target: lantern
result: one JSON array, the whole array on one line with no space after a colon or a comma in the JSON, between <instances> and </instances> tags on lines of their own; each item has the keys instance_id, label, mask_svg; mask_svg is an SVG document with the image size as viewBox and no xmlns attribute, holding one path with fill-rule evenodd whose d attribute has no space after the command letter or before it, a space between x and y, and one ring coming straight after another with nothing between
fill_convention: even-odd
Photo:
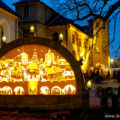
<instances>
[{"instance_id":1,"label":"lantern","mask_svg":"<svg viewBox=\"0 0 120 120\"><path fill-rule=\"evenodd\" d=\"M63 34L61 32L59 35L59 40L61 40L62 42L63 38Z\"/></svg>"},{"instance_id":2,"label":"lantern","mask_svg":"<svg viewBox=\"0 0 120 120\"><path fill-rule=\"evenodd\" d=\"M92 84L91 85L91 81L88 81L87 84L88 89L90 89Z\"/></svg>"},{"instance_id":3,"label":"lantern","mask_svg":"<svg viewBox=\"0 0 120 120\"><path fill-rule=\"evenodd\" d=\"M34 30L34 26L32 25L30 28L30 32L32 32L33 34Z\"/></svg>"},{"instance_id":4,"label":"lantern","mask_svg":"<svg viewBox=\"0 0 120 120\"><path fill-rule=\"evenodd\" d=\"M2 42L6 42L6 37L5 34L2 38Z\"/></svg>"}]
</instances>

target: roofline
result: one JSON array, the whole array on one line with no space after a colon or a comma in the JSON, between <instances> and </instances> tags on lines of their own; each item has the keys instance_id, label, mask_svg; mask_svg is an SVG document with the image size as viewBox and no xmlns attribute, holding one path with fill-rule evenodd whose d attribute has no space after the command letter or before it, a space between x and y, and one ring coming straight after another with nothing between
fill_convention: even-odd
<instances>
[{"instance_id":1,"label":"roofline","mask_svg":"<svg viewBox=\"0 0 120 120\"><path fill-rule=\"evenodd\" d=\"M89 35L75 26L74 25L74 24L69 23L68 25L72 26L78 30L78 31L83 33L84 35L84 37L89 37Z\"/></svg>"},{"instance_id":2,"label":"roofline","mask_svg":"<svg viewBox=\"0 0 120 120\"><path fill-rule=\"evenodd\" d=\"M16 18L18 18L19 20L20 16L18 16L12 13L7 10L3 9L5 8L0 7L0 9L1 9L9 14L10 14Z\"/></svg>"},{"instance_id":3,"label":"roofline","mask_svg":"<svg viewBox=\"0 0 120 120\"><path fill-rule=\"evenodd\" d=\"M69 22L66 24L65 25L71 24L78 29L80 30L78 31L81 31L86 34L88 35L88 33L87 33L82 30L81 30L77 27L75 25L72 20L64 17L64 16L57 12L53 9L44 3L40 1L35 1L37 2L30 2L29 4L37 3L40 4L44 5L46 7L56 14L57 14L61 17L65 19L65 20ZM22 4L28 4L28 2L20 3L16 2L18 3L14 3L13 5L18 6ZM51 26L53 25L48 25ZM55 24L55 26L56 26L56 25Z\"/></svg>"},{"instance_id":4,"label":"roofline","mask_svg":"<svg viewBox=\"0 0 120 120\"><path fill-rule=\"evenodd\" d=\"M42 4L43 5L49 9L53 12L54 12L59 15L61 16L59 17L63 17L63 18L72 22L72 20L71 20L67 18L66 18L60 14L50 7L44 3L40 1L35 1L37 2L30 2L29 4L38 3L38 4ZM18 2L13 4L14 6L18 6L22 4L28 4L28 3L29 2L19 3Z\"/></svg>"}]
</instances>

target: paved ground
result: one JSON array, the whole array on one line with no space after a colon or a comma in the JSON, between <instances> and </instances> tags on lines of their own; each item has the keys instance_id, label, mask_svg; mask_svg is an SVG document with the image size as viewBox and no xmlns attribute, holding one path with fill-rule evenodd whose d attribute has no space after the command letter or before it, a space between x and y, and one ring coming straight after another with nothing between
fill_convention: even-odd
<instances>
[{"instance_id":1,"label":"paved ground","mask_svg":"<svg viewBox=\"0 0 120 120\"><path fill-rule=\"evenodd\" d=\"M97 88L100 87L104 88L105 89L109 87L112 87L114 92L114 93L118 94L118 88L120 85L120 84L119 84L116 82L104 82L101 84L93 84L91 90L89 92L89 102L90 108L101 108L100 97L97 96ZM112 102L111 97L109 97L107 103L108 101L108 107L112 107ZM120 107L120 99L118 100L119 102L119 109Z\"/></svg>"}]
</instances>

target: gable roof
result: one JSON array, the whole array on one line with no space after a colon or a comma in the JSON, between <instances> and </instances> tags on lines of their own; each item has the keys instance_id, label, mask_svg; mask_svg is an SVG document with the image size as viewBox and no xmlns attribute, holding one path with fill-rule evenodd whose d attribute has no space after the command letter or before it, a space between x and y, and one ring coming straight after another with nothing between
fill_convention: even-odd
<instances>
[{"instance_id":1,"label":"gable roof","mask_svg":"<svg viewBox=\"0 0 120 120\"><path fill-rule=\"evenodd\" d=\"M0 1L0 8L4 9L6 11L17 17L20 17L15 13L17 12L15 12L10 8L1 0Z\"/></svg>"}]
</instances>

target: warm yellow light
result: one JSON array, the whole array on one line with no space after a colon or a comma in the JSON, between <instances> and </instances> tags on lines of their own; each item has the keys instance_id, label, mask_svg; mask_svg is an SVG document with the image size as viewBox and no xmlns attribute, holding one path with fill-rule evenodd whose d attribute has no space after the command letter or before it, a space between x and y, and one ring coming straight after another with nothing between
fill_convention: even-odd
<instances>
[{"instance_id":1,"label":"warm yellow light","mask_svg":"<svg viewBox=\"0 0 120 120\"><path fill-rule=\"evenodd\" d=\"M41 94L48 95L57 95L76 94L76 87L75 76L74 72L71 67L70 63L63 57L60 54L49 48L41 46L32 45L33 47L30 45L25 45L25 47L16 48L2 58L0 60L0 83L5 83L10 86L3 88L0 87L0 95L8 95L6 94L15 95L37 95ZM23 84L23 83L27 84L27 89ZM54 86L55 87L52 86L51 88L52 82ZM35 48L31 50L29 48ZM16 86L19 83L20 86ZM59 81L60 85L57 84ZM14 87L14 83L15 85L16 87ZM24 51L24 52L21 51L25 50ZM40 63L37 62L40 61ZM40 84L40 89L39 87Z\"/></svg>"},{"instance_id":2,"label":"warm yellow light","mask_svg":"<svg viewBox=\"0 0 120 120\"><path fill-rule=\"evenodd\" d=\"M111 59L111 63L115 62L114 61L114 59Z\"/></svg>"},{"instance_id":3,"label":"warm yellow light","mask_svg":"<svg viewBox=\"0 0 120 120\"><path fill-rule=\"evenodd\" d=\"M6 37L5 34L2 38L2 42L6 42Z\"/></svg>"},{"instance_id":4,"label":"warm yellow light","mask_svg":"<svg viewBox=\"0 0 120 120\"><path fill-rule=\"evenodd\" d=\"M96 52L99 53L100 52L99 48L96 48Z\"/></svg>"},{"instance_id":5,"label":"warm yellow light","mask_svg":"<svg viewBox=\"0 0 120 120\"><path fill-rule=\"evenodd\" d=\"M87 87L90 88L91 88L91 84L92 86L91 81L88 81L87 83Z\"/></svg>"},{"instance_id":6,"label":"warm yellow light","mask_svg":"<svg viewBox=\"0 0 120 120\"><path fill-rule=\"evenodd\" d=\"M63 34L61 32L59 35L59 40L63 40Z\"/></svg>"},{"instance_id":7,"label":"warm yellow light","mask_svg":"<svg viewBox=\"0 0 120 120\"><path fill-rule=\"evenodd\" d=\"M30 28L30 32L34 32L34 27L33 24Z\"/></svg>"}]
</instances>

